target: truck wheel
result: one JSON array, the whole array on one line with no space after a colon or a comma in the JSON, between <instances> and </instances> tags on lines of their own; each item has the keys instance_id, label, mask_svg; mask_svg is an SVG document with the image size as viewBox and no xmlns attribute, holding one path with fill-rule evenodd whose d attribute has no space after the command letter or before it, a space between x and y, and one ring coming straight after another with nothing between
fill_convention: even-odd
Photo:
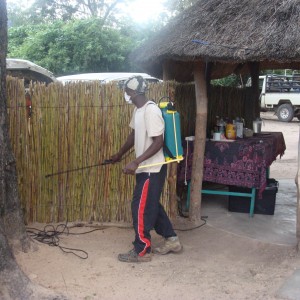
<instances>
[{"instance_id":1,"label":"truck wheel","mask_svg":"<svg viewBox=\"0 0 300 300\"><path fill-rule=\"evenodd\" d=\"M279 106L277 110L277 116L279 120L285 122L289 122L293 119L294 115L294 111L292 105L286 103Z\"/></svg>"}]
</instances>

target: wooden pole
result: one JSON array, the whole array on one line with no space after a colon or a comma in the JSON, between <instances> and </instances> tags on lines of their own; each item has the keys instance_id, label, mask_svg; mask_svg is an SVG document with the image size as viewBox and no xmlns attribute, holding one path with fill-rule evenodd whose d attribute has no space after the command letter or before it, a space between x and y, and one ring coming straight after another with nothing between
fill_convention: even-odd
<instances>
[{"instance_id":1,"label":"wooden pole","mask_svg":"<svg viewBox=\"0 0 300 300\"><path fill-rule=\"evenodd\" d=\"M296 225L296 232L298 248L298 251L300 251L300 161L299 163L300 155L300 129L299 131L298 150L298 170L296 176L295 181L297 188L297 206Z\"/></svg>"},{"instance_id":2,"label":"wooden pole","mask_svg":"<svg viewBox=\"0 0 300 300\"><path fill-rule=\"evenodd\" d=\"M253 120L260 116L259 89L259 69L260 67L258 62L249 62L248 65L250 71L251 77L251 92L252 96L251 101L246 101L245 106L244 117L245 115L245 120ZM253 124L246 124L246 126L252 128Z\"/></svg>"},{"instance_id":3,"label":"wooden pole","mask_svg":"<svg viewBox=\"0 0 300 300\"><path fill-rule=\"evenodd\" d=\"M193 157L192 173L191 184L190 202L189 217L190 221L194 223L198 223L201 219L201 203L202 197L201 192L202 188L203 172L204 158L206 139L207 113L208 109L207 86L205 76L205 72L206 68L205 63L201 62L197 62L194 67L195 92L196 94L196 120L195 137Z\"/></svg>"},{"instance_id":4,"label":"wooden pole","mask_svg":"<svg viewBox=\"0 0 300 300\"><path fill-rule=\"evenodd\" d=\"M169 186L169 193L170 213L170 219L174 219L178 215L177 204L177 193L176 189L177 177L177 163L173 163L169 164L168 174L168 178L167 178ZM163 80L165 81L172 80L174 79L172 75L172 63L169 61L165 61L163 65Z\"/></svg>"}]
</instances>

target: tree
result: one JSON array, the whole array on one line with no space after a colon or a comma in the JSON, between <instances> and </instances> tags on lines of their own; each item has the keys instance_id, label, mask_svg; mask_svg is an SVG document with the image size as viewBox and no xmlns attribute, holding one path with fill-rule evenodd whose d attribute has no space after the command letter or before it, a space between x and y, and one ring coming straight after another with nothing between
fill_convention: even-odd
<instances>
[{"instance_id":1,"label":"tree","mask_svg":"<svg viewBox=\"0 0 300 300\"><path fill-rule=\"evenodd\" d=\"M20 201L18 195L17 177L15 159L12 150L9 138L6 97L6 64L7 42L7 21L6 0L0 0L0 81L0 175L0 299L53 299L54 295L59 300L59 296L51 294L48 290L34 285L22 271L17 264L14 257L14 252L19 251L28 251L31 245L27 235L20 208Z\"/></svg>"},{"instance_id":2,"label":"tree","mask_svg":"<svg viewBox=\"0 0 300 300\"><path fill-rule=\"evenodd\" d=\"M112 28L104 28L100 31L101 20L91 18L83 20L75 20L64 23L61 21L57 21L51 24L31 25L23 26L9 29L9 57L14 57L27 59L36 63L50 70L57 75L91 72L111 72L130 71L130 67L128 59L128 55L137 42L124 31Z\"/></svg>"},{"instance_id":3,"label":"tree","mask_svg":"<svg viewBox=\"0 0 300 300\"><path fill-rule=\"evenodd\" d=\"M34 4L29 8L20 12L20 7L16 10L17 4L12 2L10 9L9 48L8 57L27 59L52 71L56 76L69 74L89 72L117 72L144 71L138 66L132 65L128 57L129 53L135 48L146 41L151 35L162 27L169 19L171 15L166 10L147 23L139 24L133 23L126 13L119 10L130 0L77 0L73 1L51 0L35 0Z\"/></svg>"},{"instance_id":4,"label":"tree","mask_svg":"<svg viewBox=\"0 0 300 300\"><path fill-rule=\"evenodd\" d=\"M19 26L27 23L28 17L24 12L22 8L21 10L18 3L16 3L12 2L7 8L7 13L9 17L8 27L15 26Z\"/></svg>"},{"instance_id":5,"label":"tree","mask_svg":"<svg viewBox=\"0 0 300 300\"><path fill-rule=\"evenodd\" d=\"M69 0L35 0L29 9L27 9L27 12L30 17L31 21L37 24L40 23L47 22L48 23L57 20L68 21L72 19L97 18L102 19L102 25L107 25L107 23L113 23L117 20L114 16L118 13L117 7L121 4L125 3L129 0L75 0L77 1Z\"/></svg>"}]
</instances>

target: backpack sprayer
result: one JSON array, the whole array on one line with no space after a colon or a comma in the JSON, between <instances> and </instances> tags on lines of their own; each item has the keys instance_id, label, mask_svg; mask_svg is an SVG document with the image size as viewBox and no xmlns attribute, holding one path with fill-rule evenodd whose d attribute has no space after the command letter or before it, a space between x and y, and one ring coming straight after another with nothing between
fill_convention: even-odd
<instances>
[{"instance_id":1,"label":"backpack sprayer","mask_svg":"<svg viewBox=\"0 0 300 300\"><path fill-rule=\"evenodd\" d=\"M183 150L181 142L180 114L176 111L174 103L170 98L165 96L160 99L158 105L162 112L162 116L165 123L164 142L163 151L164 149L165 162L158 163L140 166L139 169L149 167L160 165L167 164L174 162L179 162L183 160ZM48 178L57 175L77 171L85 169L105 165L113 163L111 160L106 160L102 163L69 170L63 171L46 175L45 177ZM166 98L169 101L161 101ZM154 102L149 102L154 104Z\"/></svg>"},{"instance_id":2,"label":"backpack sprayer","mask_svg":"<svg viewBox=\"0 0 300 300\"><path fill-rule=\"evenodd\" d=\"M176 162L180 162L183 158L183 150L181 142L181 135L180 116L178 112L176 111L174 103L170 98L165 96L160 99L158 105L162 112L162 116L165 123L164 142L163 151L164 149L165 162L145 165L138 167L139 169L154 166ZM169 101L161 101L164 99Z\"/></svg>"}]
</instances>

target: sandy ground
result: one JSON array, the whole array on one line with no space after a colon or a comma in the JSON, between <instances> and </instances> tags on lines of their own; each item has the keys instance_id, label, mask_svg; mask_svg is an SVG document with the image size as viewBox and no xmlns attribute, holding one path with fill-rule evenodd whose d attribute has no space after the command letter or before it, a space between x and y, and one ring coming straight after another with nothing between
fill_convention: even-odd
<instances>
[{"instance_id":1,"label":"sandy ground","mask_svg":"<svg viewBox=\"0 0 300 300\"><path fill-rule=\"evenodd\" d=\"M261 113L261 116L264 122L262 128L263 131L278 131L283 132L284 137L286 144L286 150L284 155L280 160L279 158L271 165L270 172L271 177L278 179L288 179L295 178L297 172L298 166L298 151L299 129L299 122L295 117L292 122L287 123L279 121L273 113L268 112L266 113Z\"/></svg>"},{"instance_id":2,"label":"sandy ground","mask_svg":"<svg viewBox=\"0 0 300 300\"><path fill-rule=\"evenodd\" d=\"M279 289L295 270L300 268L300 258L295 246L285 246L266 243L252 239L235 235L206 225L194 230L182 231L174 222L177 233L184 247L184 251L179 254L171 254L163 256L154 255L151 262L135 264L131 263L122 263L117 260L117 254L131 249L131 241L133 237L133 229L119 226L105 227L75 227L70 229L71 235L60 235L60 246L82 249L88 253L88 259L82 259L72 254L63 253L59 248L38 243L38 251L18 254L17 260L26 274L36 283L63 294L69 299L132 299L162 299L231 299L285 299L277 296ZM263 131L283 131L287 147L285 155L271 166L271 176L275 178L294 178L297 170L299 124L296 120L288 124L280 122L269 113L261 114L265 121ZM153 234L153 244L158 245L163 241L159 236ZM45 224L30 224L31 227L43 228ZM98 230L85 234L78 234L94 230ZM76 252L81 256L85 253Z\"/></svg>"}]
</instances>

